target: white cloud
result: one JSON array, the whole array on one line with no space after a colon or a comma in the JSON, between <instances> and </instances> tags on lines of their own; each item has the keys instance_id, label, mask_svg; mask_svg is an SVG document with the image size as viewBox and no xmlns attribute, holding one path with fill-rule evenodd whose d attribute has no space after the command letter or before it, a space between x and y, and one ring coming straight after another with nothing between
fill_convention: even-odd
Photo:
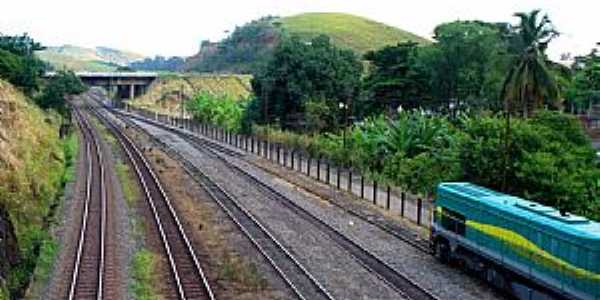
<instances>
[{"instance_id":1,"label":"white cloud","mask_svg":"<svg viewBox=\"0 0 600 300\"><path fill-rule=\"evenodd\" d=\"M98 45L130 50L149 55L190 55L196 52L200 41L208 38L214 40L224 37L224 31L264 15L287 15L311 11L336 11L357 14L390 24L421 35L429 36L437 24L455 20L479 19L487 21L514 22L513 13L517 11L528 11L535 8L540 8L547 12L563 35L552 45L551 54L555 57L564 52L584 53L590 50L596 42L600 42L600 36L595 32L600 26L600 19L593 15L600 7L600 2L580 0L565 1L553 0L531 0L483 1L465 0L445 1L423 0L416 1L354 0L332 0L328 1L306 0L277 1L271 0L237 1L230 0L200 1L171 0L167 1L150 0L146 1L108 0L97 1L59 0L47 1L41 0L5 0L0 11L0 32L11 34L26 32L47 45L60 45L66 43L90 47Z\"/></svg>"}]
</instances>

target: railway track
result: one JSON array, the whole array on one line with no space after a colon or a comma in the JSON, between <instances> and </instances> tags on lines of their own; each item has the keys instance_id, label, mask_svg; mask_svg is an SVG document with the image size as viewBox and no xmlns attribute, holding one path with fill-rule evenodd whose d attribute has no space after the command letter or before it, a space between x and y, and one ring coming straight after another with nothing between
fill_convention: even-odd
<instances>
[{"instance_id":1,"label":"railway track","mask_svg":"<svg viewBox=\"0 0 600 300\"><path fill-rule=\"evenodd\" d=\"M413 234L407 231L397 229L373 220L372 216L365 214L361 212L352 210L345 207L334 201L330 201L330 203L349 214L382 230L402 241L421 252L432 255L433 253L429 246L429 242L424 240L415 240ZM232 157L239 158L243 158L244 154L234 151L215 142L211 141L206 138L202 138L196 135L179 130L165 124L144 118L139 116L122 114L121 112L115 111L115 113L157 126L163 129L184 137L188 139L196 142L214 150Z\"/></svg>"},{"instance_id":2,"label":"railway track","mask_svg":"<svg viewBox=\"0 0 600 300\"><path fill-rule=\"evenodd\" d=\"M314 277L263 225L244 208L240 205L238 200L229 194L200 170L187 161L180 155L177 156L184 161L184 167L189 174L196 180L211 197L225 212L238 227L249 239L255 247L269 262L282 278L300 299L312 300L313 299L334 299Z\"/></svg>"},{"instance_id":3,"label":"railway track","mask_svg":"<svg viewBox=\"0 0 600 300\"><path fill-rule=\"evenodd\" d=\"M146 200L150 208L170 268L171 276L168 284L172 285L171 294L166 296L170 299L207 299L214 300L215 296L200 264L199 260L169 199L154 172L140 150L130 138L122 132L119 127L90 107L90 111L94 113L97 117L114 135L126 154L133 167L143 189Z\"/></svg>"},{"instance_id":4,"label":"railway track","mask_svg":"<svg viewBox=\"0 0 600 300\"><path fill-rule=\"evenodd\" d=\"M99 143L95 133L87 120L79 110L74 108L75 116L85 142L87 167L86 178L86 193L78 241L69 289L68 299L102 299L104 294L105 245L106 231L106 215L107 211L104 163Z\"/></svg>"},{"instance_id":5,"label":"railway track","mask_svg":"<svg viewBox=\"0 0 600 300\"><path fill-rule=\"evenodd\" d=\"M288 249L284 246L271 234L267 228L263 225L242 206L236 198L232 196L181 155L173 150L170 150L170 154L176 156L181 161L186 172L195 179L209 195L238 227L254 246L266 259L299 299L308 300L333 300L333 297L314 277L291 253ZM137 126L126 119L124 121L133 126Z\"/></svg>"},{"instance_id":6,"label":"railway track","mask_svg":"<svg viewBox=\"0 0 600 300\"><path fill-rule=\"evenodd\" d=\"M250 173L227 160L217 153L214 149L202 147L202 145L196 145L197 149L212 156L225 164L228 168L241 176L260 189L267 198L282 204L301 218L312 224L322 232L326 234L337 244L344 249L366 268L401 294L409 299L416 300L426 299L431 300L438 298L403 274L399 273L386 263L379 259L373 254L347 237L345 235L322 220L316 217L309 212Z\"/></svg>"},{"instance_id":7,"label":"railway track","mask_svg":"<svg viewBox=\"0 0 600 300\"><path fill-rule=\"evenodd\" d=\"M245 170L232 163L218 152L225 152L218 150L224 147L191 134L184 133L168 126L141 118L135 117L139 120L153 124L186 138L197 149L222 162L225 166L250 182L260 189L267 198L280 203L300 217L313 225L326 234L337 244L351 255L368 270L390 286L400 294L409 299L418 300L433 300L438 298L430 292L420 286L405 275L397 271L363 247L354 242L339 231L296 204L291 200ZM238 154L230 154L231 150L227 149L226 155L239 157Z\"/></svg>"}]
</instances>

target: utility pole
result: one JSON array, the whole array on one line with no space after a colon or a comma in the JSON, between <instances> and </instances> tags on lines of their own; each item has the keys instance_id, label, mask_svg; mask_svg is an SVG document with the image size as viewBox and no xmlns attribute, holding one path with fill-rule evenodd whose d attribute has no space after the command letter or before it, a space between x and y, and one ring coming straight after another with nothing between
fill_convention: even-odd
<instances>
[{"instance_id":1,"label":"utility pole","mask_svg":"<svg viewBox=\"0 0 600 300\"><path fill-rule=\"evenodd\" d=\"M179 94L181 110L181 119L183 123L184 115L184 102L183 89L183 85L181 85L180 88Z\"/></svg>"},{"instance_id":2,"label":"utility pole","mask_svg":"<svg viewBox=\"0 0 600 300\"><path fill-rule=\"evenodd\" d=\"M265 138L267 143L266 147L265 152L268 158L268 152L270 148L269 133L270 125L269 127L268 108L268 96L270 91L266 90L270 85L268 81L265 81L266 85L262 87L263 100L264 104L263 110L264 108L264 120L266 131L266 136Z\"/></svg>"},{"instance_id":3,"label":"utility pole","mask_svg":"<svg viewBox=\"0 0 600 300\"><path fill-rule=\"evenodd\" d=\"M511 140L511 109L512 111L511 103L512 99L504 99L505 103L506 124L505 125L504 157L503 168L502 191L506 193L508 192L507 180L508 182L508 173L510 166L509 162L510 160L509 156Z\"/></svg>"}]
</instances>

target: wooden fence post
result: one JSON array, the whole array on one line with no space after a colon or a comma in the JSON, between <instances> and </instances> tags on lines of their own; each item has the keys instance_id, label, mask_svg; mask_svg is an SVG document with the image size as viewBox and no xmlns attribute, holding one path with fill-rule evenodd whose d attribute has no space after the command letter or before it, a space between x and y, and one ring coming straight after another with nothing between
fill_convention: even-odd
<instances>
[{"instance_id":1,"label":"wooden fence post","mask_svg":"<svg viewBox=\"0 0 600 300\"><path fill-rule=\"evenodd\" d=\"M351 194L352 192L352 170L350 167L348 170L348 182L347 184L348 190Z\"/></svg>"},{"instance_id":2,"label":"wooden fence post","mask_svg":"<svg viewBox=\"0 0 600 300\"><path fill-rule=\"evenodd\" d=\"M337 178L337 186L336 184L338 191L341 187L341 179L340 181L341 170L339 166L338 166L336 170L338 171L336 172Z\"/></svg>"},{"instance_id":3,"label":"wooden fence post","mask_svg":"<svg viewBox=\"0 0 600 300\"><path fill-rule=\"evenodd\" d=\"M364 175L361 174L361 194L360 192L361 199L364 199Z\"/></svg>"},{"instance_id":4,"label":"wooden fence post","mask_svg":"<svg viewBox=\"0 0 600 300\"><path fill-rule=\"evenodd\" d=\"M386 209L389 210L390 210L390 206L391 206L390 202L391 194L391 188L388 184L387 189L386 205Z\"/></svg>"},{"instance_id":5,"label":"wooden fence post","mask_svg":"<svg viewBox=\"0 0 600 300\"><path fill-rule=\"evenodd\" d=\"M374 180L373 183L373 195L372 200L373 198L373 204L376 205L377 205L377 196L378 188L378 184L376 180Z\"/></svg>"},{"instance_id":6,"label":"wooden fence post","mask_svg":"<svg viewBox=\"0 0 600 300\"><path fill-rule=\"evenodd\" d=\"M422 200L423 199L419 198L417 200L417 225L421 225L422 217L421 218L422 210Z\"/></svg>"},{"instance_id":7,"label":"wooden fence post","mask_svg":"<svg viewBox=\"0 0 600 300\"><path fill-rule=\"evenodd\" d=\"M405 215L405 208L406 194L407 193L403 192L401 194L401 216L404 217Z\"/></svg>"}]
</instances>

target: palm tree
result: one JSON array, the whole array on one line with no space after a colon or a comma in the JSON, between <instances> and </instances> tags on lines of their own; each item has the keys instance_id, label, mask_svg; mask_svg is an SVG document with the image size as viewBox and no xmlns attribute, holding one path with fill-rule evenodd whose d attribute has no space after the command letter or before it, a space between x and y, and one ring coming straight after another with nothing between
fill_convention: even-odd
<instances>
[{"instance_id":1,"label":"palm tree","mask_svg":"<svg viewBox=\"0 0 600 300\"><path fill-rule=\"evenodd\" d=\"M514 68L512 68L505 80L502 91L502 99L505 105L505 110L508 115L517 112L522 113L523 117L530 117L536 109L543 106L545 101L552 102L557 102L559 98L559 88L552 74L548 68L545 52L550 41L559 35L547 15L539 19L540 10L535 10L529 13L518 13L514 15L520 18L520 23L517 29L513 46L517 52L519 56Z\"/></svg>"},{"instance_id":2,"label":"palm tree","mask_svg":"<svg viewBox=\"0 0 600 300\"><path fill-rule=\"evenodd\" d=\"M559 96L559 87L547 66L546 50L550 41L559 35L547 15L539 19L540 10L534 10L529 13L515 13L516 17L520 18L520 23L516 30L516 35L512 37L511 42L512 49L518 56L515 66L510 71L503 85L501 98L504 102L506 117L506 124L504 158L504 164L502 188L504 192L508 192L507 182L510 166L509 160L511 144L510 134L511 130L510 118L513 113L520 112L525 119L533 114L537 108L543 106L545 100L551 102L558 102Z\"/></svg>"}]
</instances>

